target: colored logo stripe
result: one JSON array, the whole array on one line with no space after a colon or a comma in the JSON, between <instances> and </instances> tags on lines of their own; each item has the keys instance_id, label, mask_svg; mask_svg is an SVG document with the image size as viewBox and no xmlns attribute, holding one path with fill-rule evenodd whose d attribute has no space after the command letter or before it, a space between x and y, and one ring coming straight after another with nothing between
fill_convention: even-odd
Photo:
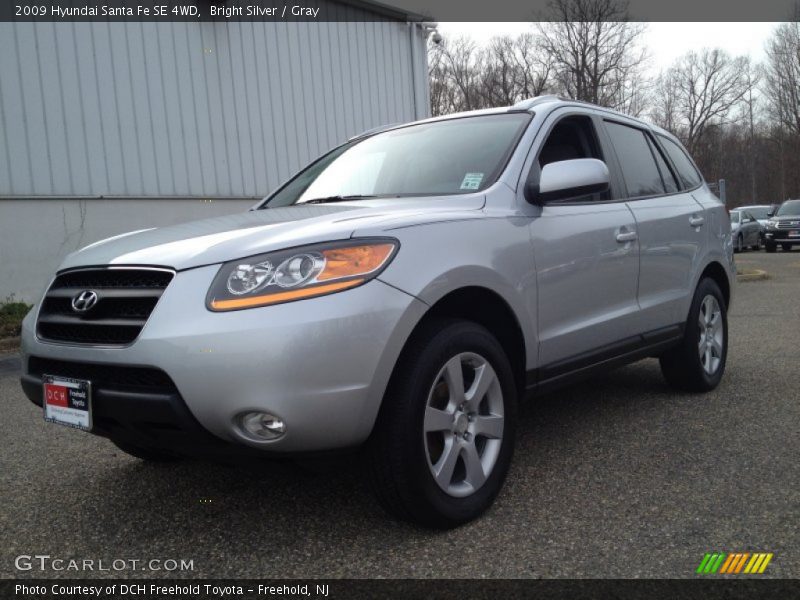
<instances>
[{"instance_id":1,"label":"colored logo stripe","mask_svg":"<svg viewBox=\"0 0 800 600\"><path fill-rule=\"evenodd\" d=\"M696 572L698 573L711 574L716 573L726 556L726 553L714 553L712 554L706 553L701 563Z\"/></svg>"},{"instance_id":2,"label":"colored logo stripe","mask_svg":"<svg viewBox=\"0 0 800 600\"><path fill-rule=\"evenodd\" d=\"M773 553L706 553L696 571L699 574L737 574L741 573L748 574L763 574L774 555Z\"/></svg>"}]
</instances>

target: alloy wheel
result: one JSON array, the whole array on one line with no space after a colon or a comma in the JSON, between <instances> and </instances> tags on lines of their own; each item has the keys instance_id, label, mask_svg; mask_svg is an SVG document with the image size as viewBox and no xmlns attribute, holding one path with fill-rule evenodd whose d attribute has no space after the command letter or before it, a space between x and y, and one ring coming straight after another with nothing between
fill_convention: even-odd
<instances>
[{"instance_id":1,"label":"alloy wheel","mask_svg":"<svg viewBox=\"0 0 800 600\"><path fill-rule=\"evenodd\" d=\"M719 367L722 359L724 338L725 333L720 305L715 297L711 295L706 295L701 304L698 318L699 332L698 350L701 363L707 375L713 375Z\"/></svg>"},{"instance_id":2,"label":"alloy wheel","mask_svg":"<svg viewBox=\"0 0 800 600\"><path fill-rule=\"evenodd\" d=\"M480 489L492 473L500 453L504 426L504 400L500 382L492 366L484 357L472 352L465 352L452 357L442 368L436 377L428 395L423 424L423 431L426 456L430 470L438 486L447 494L454 497L466 497Z\"/></svg>"}]
</instances>

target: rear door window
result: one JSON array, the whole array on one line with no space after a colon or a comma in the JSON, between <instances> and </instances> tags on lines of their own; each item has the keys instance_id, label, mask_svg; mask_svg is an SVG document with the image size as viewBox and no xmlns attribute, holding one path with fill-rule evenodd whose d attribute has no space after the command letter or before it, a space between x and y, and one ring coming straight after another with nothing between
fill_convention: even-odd
<instances>
[{"instance_id":1,"label":"rear door window","mask_svg":"<svg viewBox=\"0 0 800 600\"><path fill-rule=\"evenodd\" d=\"M648 141L645 132L637 128L613 122L606 121L605 125L620 163L620 167L628 190L628 196L632 198L664 194L666 189Z\"/></svg>"}]
</instances>

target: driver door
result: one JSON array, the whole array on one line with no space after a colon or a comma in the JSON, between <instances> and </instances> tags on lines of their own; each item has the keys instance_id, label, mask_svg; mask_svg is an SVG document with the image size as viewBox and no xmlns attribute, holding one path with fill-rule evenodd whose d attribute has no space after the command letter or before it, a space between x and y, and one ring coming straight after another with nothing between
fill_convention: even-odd
<instances>
[{"instance_id":1,"label":"driver door","mask_svg":"<svg viewBox=\"0 0 800 600\"><path fill-rule=\"evenodd\" d=\"M634 216L624 201L619 199L613 179L613 164L606 160L597 136L595 119L585 113L557 116L537 155L533 168L541 168L548 163L578 158L595 158L604 160L612 173L612 189L606 193L549 203L541 207L541 214L530 223L530 230L537 273L540 380L551 379L616 353L637 334L637 283L639 264L639 249Z\"/></svg>"}]
</instances>

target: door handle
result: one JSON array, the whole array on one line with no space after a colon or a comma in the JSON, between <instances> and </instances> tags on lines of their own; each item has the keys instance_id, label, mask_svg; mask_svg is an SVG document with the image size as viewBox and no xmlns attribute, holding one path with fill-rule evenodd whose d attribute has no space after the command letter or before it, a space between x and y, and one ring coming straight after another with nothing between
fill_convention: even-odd
<instances>
[{"instance_id":1,"label":"door handle","mask_svg":"<svg viewBox=\"0 0 800 600\"><path fill-rule=\"evenodd\" d=\"M634 241L638 238L636 231L623 231L625 232L620 232L616 234L616 241L620 243L625 243Z\"/></svg>"},{"instance_id":2,"label":"door handle","mask_svg":"<svg viewBox=\"0 0 800 600\"><path fill-rule=\"evenodd\" d=\"M704 217L700 216L694 216L690 217L689 222L691 227L699 227L703 225L705 220L704 221Z\"/></svg>"}]
</instances>

